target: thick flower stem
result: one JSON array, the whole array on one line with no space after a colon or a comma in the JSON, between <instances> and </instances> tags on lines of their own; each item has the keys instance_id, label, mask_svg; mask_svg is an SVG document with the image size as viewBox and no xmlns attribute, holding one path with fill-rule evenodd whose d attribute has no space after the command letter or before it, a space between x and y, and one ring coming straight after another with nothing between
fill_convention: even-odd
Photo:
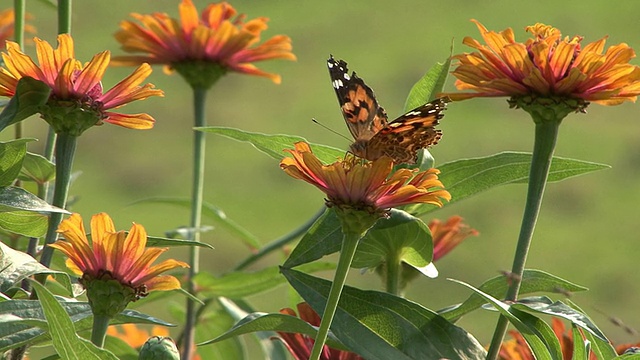
<instances>
[{"instance_id":1,"label":"thick flower stem","mask_svg":"<svg viewBox=\"0 0 640 360\"><path fill-rule=\"evenodd\" d=\"M324 311L321 315L322 319L315 340L309 360L319 360L322 352L323 347L326 341L331 324L336 311L343 287L346 281L349 269L355 254L359 241L364 233L352 232L345 232L343 238L342 247L336 271Z\"/></svg>"},{"instance_id":2,"label":"thick flower stem","mask_svg":"<svg viewBox=\"0 0 640 360\"><path fill-rule=\"evenodd\" d=\"M93 325L92 329L91 338L92 343L101 348L104 346L107 330L110 322L110 318L106 316L102 315L94 315L93 320Z\"/></svg>"},{"instance_id":3,"label":"thick flower stem","mask_svg":"<svg viewBox=\"0 0 640 360\"><path fill-rule=\"evenodd\" d=\"M193 173L190 228L191 240L196 241L200 241L200 234L204 186L205 160L205 133L198 131L194 131ZM195 302L188 297L186 307L186 318L184 336L182 343L182 349L181 358L186 360L191 359L191 355L193 351L193 344L195 336L196 316L197 311ZM207 91L205 88L193 88L194 96L194 119L195 127L201 127L206 126L205 113L205 103ZM200 251L198 246L192 246L189 250L189 268L187 281L188 291L193 294L195 293L195 285L193 281L194 276L199 273L199 255Z\"/></svg>"},{"instance_id":4,"label":"thick flower stem","mask_svg":"<svg viewBox=\"0 0 640 360\"><path fill-rule=\"evenodd\" d=\"M510 301L515 301L519 292L526 261L535 227L541 205L544 192L556 143L560 123L560 119L546 120L537 118L533 112L534 121L536 122L535 139L528 186L527 198L521 227L511 272L510 285L505 300ZM508 326L508 319L502 315L498 321L487 357L491 360L497 359L498 354Z\"/></svg>"},{"instance_id":5,"label":"thick flower stem","mask_svg":"<svg viewBox=\"0 0 640 360\"><path fill-rule=\"evenodd\" d=\"M386 275L386 292L395 295L399 295L400 291L400 285L401 263L398 257L394 254L390 254L387 258L385 265Z\"/></svg>"},{"instance_id":6,"label":"thick flower stem","mask_svg":"<svg viewBox=\"0 0 640 360\"><path fill-rule=\"evenodd\" d=\"M55 151L56 163L56 174L52 204L54 206L64 209L66 204L72 170L72 166L76 148L77 140L76 136L65 134L59 134L56 141ZM49 220L47 232L45 238L45 244L50 244L56 241L57 235L57 229L63 217L63 213L51 213ZM40 261L44 266L49 266L53 253L53 248L45 246L43 250Z\"/></svg>"}]
</instances>

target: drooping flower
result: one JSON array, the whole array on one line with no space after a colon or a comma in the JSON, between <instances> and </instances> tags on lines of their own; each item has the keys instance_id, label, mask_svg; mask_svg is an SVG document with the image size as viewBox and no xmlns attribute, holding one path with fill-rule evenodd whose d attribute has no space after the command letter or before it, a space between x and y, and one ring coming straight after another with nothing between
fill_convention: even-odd
<instances>
[{"instance_id":1,"label":"drooping flower","mask_svg":"<svg viewBox=\"0 0 640 360\"><path fill-rule=\"evenodd\" d=\"M327 195L326 206L335 206L342 209L349 209L381 214L385 214L390 208L415 203L427 203L439 206L443 206L443 200L450 200L450 195L443 187L437 176L439 170L431 169L418 173L409 169L399 169L393 173L393 161L387 157L382 157L374 161L366 161L354 157L335 162L329 165L325 165L313 154L309 145L304 142L297 142L294 150L286 149L293 157L286 157L281 161L280 166L286 173L295 178L303 180L317 187Z\"/></svg>"},{"instance_id":2,"label":"drooping flower","mask_svg":"<svg viewBox=\"0 0 640 360\"><path fill-rule=\"evenodd\" d=\"M130 14L139 24L133 21L122 21L120 25L121 29L115 35L116 40L121 43L123 51L142 54L140 55L114 57L115 65L136 65L144 62L152 64L163 64L167 72L177 70L192 86L207 89L222 75L229 71L266 77L278 84L281 79L279 75L266 72L257 68L252 62L274 59L296 60L291 50L291 41L289 37L282 35L275 36L258 45L261 32L267 28L267 18L262 17L250 20L245 22L245 15L239 13L227 2L214 3L207 6L200 16L191 0L183 0L179 6L180 20L172 18L165 13L155 13L150 15Z\"/></svg>"},{"instance_id":3,"label":"drooping flower","mask_svg":"<svg viewBox=\"0 0 640 360\"><path fill-rule=\"evenodd\" d=\"M138 327L136 324L129 323L119 325L109 326L107 330L107 335L118 338L126 343L134 349L140 349L151 336L168 337L169 335L169 331L166 327L160 326L153 326L150 331Z\"/></svg>"},{"instance_id":4,"label":"drooping flower","mask_svg":"<svg viewBox=\"0 0 640 360\"><path fill-rule=\"evenodd\" d=\"M278 334L291 354L297 360L305 360L309 359L314 342L314 339L305 335L297 333L278 332ZM351 352L334 349L324 344L320 358L322 360L362 360L363 358L356 354ZM298 313L300 318L310 324L317 327L320 323L321 319L318 315L308 304L303 302L297 305ZM292 316L297 316L295 310L288 308L280 310L280 313Z\"/></svg>"},{"instance_id":5,"label":"drooping flower","mask_svg":"<svg viewBox=\"0 0 640 360\"><path fill-rule=\"evenodd\" d=\"M509 28L498 33L487 30L479 21L473 20L477 26L486 44L466 36L462 42L478 51L456 55L453 58L459 61L453 73L457 78L455 85L460 90L470 90L471 92L445 94L454 100L462 100L476 97L510 97L510 104L520 106L519 100L524 99L531 101L538 98L545 99L543 103L563 101L572 106L573 110L582 111L591 102L606 105L617 105L625 101L635 101L640 92L640 67L629 64L629 60L635 57L634 50L624 43L605 48L606 37L581 47L582 36L563 37L558 29L540 23L524 28L533 36L523 43L516 42L513 30Z\"/></svg>"},{"instance_id":6,"label":"drooping flower","mask_svg":"<svg viewBox=\"0 0 640 360\"><path fill-rule=\"evenodd\" d=\"M0 44L4 44L6 40L12 39L14 35L14 26L15 14L14 9L10 8L11 9L0 10ZM24 28L26 32L31 33L35 33L35 28L29 24L25 24ZM25 18L30 19L31 15L27 14Z\"/></svg>"},{"instance_id":7,"label":"drooping flower","mask_svg":"<svg viewBox=\"0 0 640 360\"><path fill-rule=\"evenodd\" d=\"M444 223L437 219L431 220L428 225L430 229L432 236L434 248L433 257L432 261L434 262L441 258L457 246L469 236L475 236L480 235L478 231L470 227L466 224L462 222L464 220L459 216L452 216Z\"/></svg>"},{"instance_id":8,"label":"drooping flower","mask_svg":"<svg viewBox=\"0 0 640 360\"><path fill-rule=\"evenodd\" d=\"M62 221L57 231L65 238L48 245L61 251L68 257L66 264L68 268L81 277L80 282L87 290L87 295L94 314L99 313L111 317L123 310L129 302L135 301L153 291L162 291L180 288L180 282L172 275L159 275L177 267L189 267L186 263L172 259L165 260L155 265L151 264L168 248L146 248L147 238L146 229L135 222L127 234L123 231L116 231L111 219L105 212L93 216L91 220L91 243L87 238L81 216L73 213L70 218ZM115 294L115 299L110 296Z\"/></svg>"},{"instance_id":9,"label":"drooping flower","mask_svg":"<svg viewBox=\"0 0 640 360\"><path fill-rule=\"evenodd\" d=\"M18 44L8 41L6 46L7 52L3 53L4 67L0 67L0 96L13 97L20 79L28 76L45 84L52 90L46 105L41 111L41 115L54 129L57 133L65 133L77 136L90 127L106 122L132 129L148 129L153 127L154 120L149 114L124 114L107 110L118 108L132 101L145 99L152 96L163 96L163 91L153 88L152 83L139 86L152 71L148 64L141 64L132 74L104 93L101 80L110 61L110 51L105 51L97 54L87 63L83 65L80 61L74 58L74 45L72 37L68 34L59 34L58 39L58 48L54 50L50 44L40 39L35 38L39 66L27 55L22 52Z\"/></svg>"}]
</instances>

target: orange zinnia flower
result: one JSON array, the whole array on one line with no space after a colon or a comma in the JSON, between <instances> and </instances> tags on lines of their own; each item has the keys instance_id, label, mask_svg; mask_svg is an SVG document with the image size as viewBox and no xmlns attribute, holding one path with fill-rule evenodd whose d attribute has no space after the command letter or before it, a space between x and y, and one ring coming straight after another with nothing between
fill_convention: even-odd
<instances>
[{"instance_id":1,"label":"orange zinnia flower","mask_svg":"<svg viewBox=\"0 0 640 360\"><path fill-rule=\"evenodd\" d=\"M131 14L141 25L131 21L124 21L120 23L121 30L115 34L116 40L121 43L124 51L133 53L138 52L145 55L133 56L120 56L113 59L117 65L134 65L146 62L153 64L165 64L165 70L169 72L176 69L190 81L202 81L197 84L207 89L213 81L202 79L210 73L214 80L228 70L241 73L267 77L276 83L280 82L280 75L264 72L256 67L253 62L277 58L293 60L297 59L291 52L291 39L283 35L274 36L258 46L260 33L267 28L267 18L262 17L244 22L245 15L237 13L231 5L225 2L211 4L206 7L200 17L196 8L191 0L183 0L179 7L181 20L173 19L163 12L150 15ZM198 69L204 69L206 73L191 74Z\"/></svg>"},{"instance_id":2,"label":"orange zinnia flower","mask_svg":"<svg viewBox=\"0 0 640 360\"><path fill-rule=\"evenodd\" d=\"M583 110L589 101L605 105L616 105L626 101L635 101L640 92L640 67L628 63L636 54L627 44L623 43L610 47L604 52L606 37L582 47L580 36L562 38L562 34L558 29L540 23L524 28L534 36L523 43L516 42L512 29L508 28L499 33L488 30L476 20L472 20L477 25L486 45L466 36L462 42L478 51L453 56L460 62L452 73L457 77L455 85L460 90L469 90L474 91L469 93L451 93L445 94L455 100L461 100L476 97L500 97L505 96L514 98L530 95L546 98L555 97L578 100L582 102L576 106L576 110Z\"/></svg>"},{"instance_id":3,"label":"orange zinnia flower","mask_svg":"<svg viewBox=\"0 0 640 360\"><path fill-rule=\"evenodd\" d=\"M324 166L312 152L308 144L303 142L297 142L294 150L286 149L294 158L285 157L279 165L286 173L295 178L303 180L315 186L328 195L327 206L335 206L345 209L363 210L372 213L386 213L390 208L415 203L429 203L439 206L443 206L443 200L450 200L450 194L443 187L437 176L439 170L431 169L416 174L412 169L400 169L392 173L393 169L393 163L391 159L385 156L373 161L366 161L354 158L350 158Z\"/></svg>"},{"instance_id":4,"label":"orange zinnia flower","mask_svg":"<svg viewBox=\"0 0 640 360\"><path fill-rule=\"evenodd\" d=\"M314 339L302 334L294 333L278 332L278 334L291 354L297 360L305 360L309 359L314 342ZM325 344L320 357L321 360L362 360L363 358L354 353L331 348ZM321 319L313 309L305 302L297 304L297 308L300 318L315 327L319 326ZM279 311L283 314L292 316L296 316L295 310L286 308Z\"/></svg>"},{"instance_id":5,"label":"orange zinnia flower","mask_svg":"<svg viewBox=\"0 0 640 360\"><path fill-rule=\"evenodd\" d=\"M434 248L432 261L434 262L441 258L447 254L469 236L477 236L479 232L462 222L462 217L458 216L452 216L443 224L440 220L436 219L431 220L428 225L432 235Z\"/></svg>"},{"instance_id":6,"label":"orange zinnia flower","mask_svg":"<svg viewBox=\"0 0 640 360\"><path fill-rule=\"evenodd\" d=\"M124 231L117 232L111 219L105 212L93 216L91 220L91 244L87 238L81 216L76 214L61 222L58 231L65 239L48 245L61 251L69 257L66 262L67 266L75 273L82 276L80 281L87 290L87 295L90 303L105 301L91 292L92 288L98 288L98 283L115 281L123 288L126 294L127 303L145 296L151 291L160 290L171 290L180 288L180 282L173 276L160 274L177 267L189 267L186 263L171 259L166 260L156 265L151 264L168 248L146 248L147 236L145 228L138 224L133 224L127 235Z\"/></svg>"},{"instance_id":7,"label":"orange zinnia flower","mask_svg":"<svg viewBox=\"0 0 640 360\"><path fill-rule=\"evenodd\" d=\"M141 348L150 336L168 337L170 335L168 328L161 326L153 326L150 331L140 328L134 324L123 324L121 325L109 326L106 334L120 339L136 350L137 349Z\"/></svg>"},{"instance_id":8,"label":"orange zinnia flower","mask_svg":"<svg viewBox=\"0 0 640 360\"><path fill-rule=\"evenodd\" d=\"M1 11L0 12L0 44L4 44L6 40L12 39L14 34L15 13L13 9L6 9ZM31 25L25 23L25 32L35 33L35 28ZM28 13L25 18L30 19L31 17Z\"/></svg>"},{"instance_id":9,"label":"orange zinnia flower","mask_svg":"<svg viewBox=\"0 0 640 360\"><path fill-rule=\"evenodd\" d=\"M151 96L163 96L163 92L153 88L152 84L138 86L152 71L148 64L142 64L134 72L104 94L101 80L110 60L110 51L104 51L94 56L91 61L84 65L74 57L74 45L72 37L68 34L59 34L58 39L58 48L54 50L50 44L40 39L34 38L40 67L28 56L21 51L17 43L8 41L6 46L7 52L2 54L4 61L4 67L0 67L0 96L13 97L20 78L29 77L41 81L51 89L51 94L43 117L52 125L57 132L71 132L74 136L94 125L100 125L103 121L133 129L147 129L153 127L154 120L149 114L123 114L106 110L120 107L132 101L144 99ZM58 120L60 114L67 114L77 108L76 116L67 116L67 120ZM89 112L86 124L79 123L78 117Z\"/></svg>"}]
</instances>

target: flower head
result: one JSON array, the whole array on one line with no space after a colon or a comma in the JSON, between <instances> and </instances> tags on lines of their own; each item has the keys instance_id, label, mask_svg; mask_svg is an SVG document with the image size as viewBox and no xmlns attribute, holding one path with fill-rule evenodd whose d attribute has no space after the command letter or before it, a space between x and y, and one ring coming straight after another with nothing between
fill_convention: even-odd
<instances>
[{"instance_id":1,"label":"flower head","mask_svg":"<svg viewBox=\"0 0 640 360\"><path fill-rule=\"evenodd\" d=\"M277 332L287 348L296 360L304 360L309 359L314 342L314 339L302 334L293 333ZM323 348L320 358L322 360L360 360L363 358L354 353L338 350L325 345ZM321 319L313 309L308 304L303 302L297 305L298 314L301 319L314 326L319 326ZM280 310L280 313L296 317L296 312L292 309L287 308Z\"/></svg>"},{"instance_id":2,"label":"flower head","mask_svg":"<svg viewBox=\"0 0 640 360\"><path fill-rule=\"evenodd\" d=\"M108 311L110 316L119 313L130 301L134 301L154 290L171 290L180 288L180 282L173 276L160 274L177 267L189 267L186 263L171 259L165 260L158 264L151 265L168 248L146 248L147 236L145 228L138 224L133 224L127 235L124 231L116 231L111 219L105 212L93 216L91 220L91 243L88 241L80 214L75 214L60 223L58 231L65 239L48 245L61 251L69 257L65 263L75 273L81 276L81 282L87 290L87 295L94 311ZM124 301L114 305L112 299L107 299L106 293L123 294ZM97 305L109 303L106 309L97 309Z\"/></svg>"},{"instance_id":3,"label":"flower head","mask_svg":"<svg viewBox=\"0 0 640 360\"><path fill-rule=\"evenodd\" d=\"M447 254L469 236L475 236L480 235L478 231L470 227L466 224L462 222L462 217L458 216L452 216L444 223L437 219L431 220L428 225L432 235L434 248L433 257L433 263Z\"/></svg>"},{"instance_id":4,"label":"flower head","mask_svg":"<svg viewBox=\"0 0 640 360\"><path fill-rule=\"evenodd\" d=\"M450 200L450 195L443 187L437 176L438 169L431 169L416 174L412 169L400 169L392 173L393 169L393 161L387 157L382 157L374 161L367 161L354 158L349 158L324 166L312 152L308 144L303 142L297 142L294 150L286 149L293 157L286 157L281 161L280 166L286 173L295 178L303 180L317 187L327 195L326 205L346 209L360 210L372 213L386 214L389 208L416 203L429 203L439 206L443 206L443 200Z\"/></svg>"},{"instance_id":5,"label":"flower head","mask_svg":"<svg viewBox=\"0 0 640 360\"><path fill-rule=\"evenodd\" d=\"M459 62L453 73L457 78L455 85L460 90L469 90L473 92L445 94L455 100L461 100L476 97L511 97L511 104L521 106L516 100L542 98L547 102L551 99L567 102L575 110L583 110L591 102L606 105L616 105L626 101L635 101L640 91L640 68L628 63L636 54L626 43L611 46L604 52L606 37L581 47L582 36L563 37L559 30L550 26L538 23L524 29L533 36L523 43L516 42L513 31L509 28L498 33L488 30L476 20L472 20L477 25L486 45L470 37L465 37L463 43L477 50L476 52L459 54L454 56Z\"/></svg>"},{"instance_id":6,"label":"flower head","mask_svg":"<svg viewBox=\"0 0 640 360\"><path fill-rule=\"evenodd\" d=\"M14 34L15 13L13 9L11 8L0 11L0 44L4 44L6 40L12 39ZM25 23L25 32L35 33L35 28L31 25ZM28 14L27 14L26 18L29 19L32 17Z\"/></svg>"},{"instance_id":7,"label":"flower head","mask_svg":"<svg viewBox=\"0 0 640 360\"><path fill-rule=\"evenodd\" d=\"M114 59L118 65L135 65L144 62L152 64L164 64L166 71L178 70L192 85L207 89L226 71L230 71L267 77L276 83L280 82L280 75L264 72L256 67L253 62L272 59L281 59L296 60L295 56L291 52L291 39L283 35L277 35L258 45L261 32L267 28L267 18L262 17L246 21L243 14L238 15L235 9L226 2L214 3L207 6L200 16L191 0L183 0L179 7L180 19L174 19L163 13L144 15L134 13L130 15L141 24L131 21L122 21L120 25L121 29L115 34L116 40L122 44L122 49L127 52L143 54L134 56L121 56Z\"/></svg>"},{"instance_id":8,"label":"flower head","mask_svg":"<svg viewBox=\"0 0 640 360\"><path fill-rule=\"evenodd\" d=\"M47 85L52 90L49 99L41 114L57 132L78 135L90 127L106 122L134 129L147 129L153 127L154 120L149 114L124 114L107 110L121 107L130 102L147 98L151 96L163 96L163 92L153 88L153 84L139 85L152 71L148 64L142 64L134 72L104 93L101 81L110 60L109 50L99 53L84 65L74 57L74 46L72 37L68 34L59 34L58 39L58 48L54 50L50 44L35 37L36 48L39 66L28 56L22 52L16 43L8 41L6 46L7 52L2 54L4 61L4 67L0 67L0 96L11 97L15 95L19 80L25 77L30 77Z\"/></svg>"}]
</instances>

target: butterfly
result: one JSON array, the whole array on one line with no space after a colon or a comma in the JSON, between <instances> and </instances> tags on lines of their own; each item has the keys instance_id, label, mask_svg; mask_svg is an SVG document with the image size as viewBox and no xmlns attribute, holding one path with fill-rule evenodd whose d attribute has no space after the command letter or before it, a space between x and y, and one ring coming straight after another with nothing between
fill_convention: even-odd
<instances>
[{"instance_id":1,"label":"butterfly","mask_svg":"<svg viewBox=\"0 0 640 360\"><path fill-rule=\"evenodd\" d=\"M379 105L371 88L367 86L361 78L357 77L355 72L349 75L346 61L336 60L331 55L327 62L332 84L336 92L343 116L354 141L350 146L350 150L354 155L372 161L384 156L392 158L395 163L416 164L418 150L437 144L442 135L441 131L434 128L442 117L449 98L440 98L416 108L390 122L384 109Z\"/></svg>"}]
</instances>

